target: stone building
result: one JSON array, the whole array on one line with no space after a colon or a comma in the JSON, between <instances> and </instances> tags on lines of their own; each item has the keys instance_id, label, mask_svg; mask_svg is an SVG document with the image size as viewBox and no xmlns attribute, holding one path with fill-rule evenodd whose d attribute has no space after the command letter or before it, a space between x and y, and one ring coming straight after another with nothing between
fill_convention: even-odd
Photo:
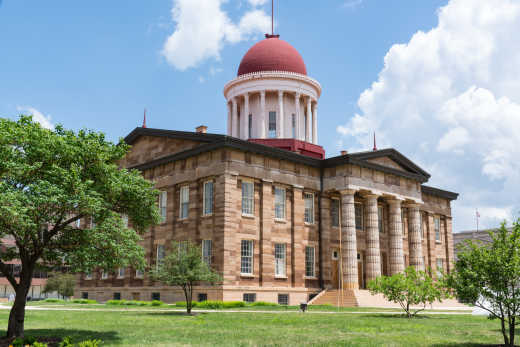
<instances>
[{"instance_id":1,"label":"stone building","mask_svg":"<svg viewBox=\"0 0 520 347\"><path fill-rule=\"evenodd\" d=\"M192 241L201 245L204 259L223 275L223 283L213 286L199 285L195 291L195 299L262 301L297 304L327 289L346 288L354 296L365 288L368 281L378 276L394 274L411 265L421 269L442 267L447 273L453 269L453 247L451 203L458 194L424 185L431 175L393 148L338 155L327 158L317 139L318 109L321 85L309 77L303 59L295 49L276 35L267 35L265 39L253 46L242 59L237 77L225 85L224 93L227 103L227 135L210 134L203 125L194 132L188 132L138 127L124 139L133 147L122 163L124 167L139 169L147 179L154 181L161 194L159 205L164 221L146 233L143 241L149 266L153 268L170 249L171 241ZM130 269L120 269L116 274L96 273L80 276L77 295L102 301L115 298L148 300L159 299L169 302L183 300L182 291L150 280L146 274Z\"/></svg>"}]
</instances>

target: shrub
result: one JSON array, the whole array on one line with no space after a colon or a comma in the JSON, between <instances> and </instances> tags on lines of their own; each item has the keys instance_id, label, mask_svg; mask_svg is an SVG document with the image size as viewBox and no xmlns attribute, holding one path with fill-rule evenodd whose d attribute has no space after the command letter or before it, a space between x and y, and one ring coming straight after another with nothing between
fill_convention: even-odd
<instances>
[{"instance_id":1,"label":"shrub","mask_svg":"<svg viewBox=\"0 0 520 347\"><path fill-rule=\"evenodd\" d=\"M52 298L48 298L44 300L43 301L43 302L50 303L63 303L66 301L62 299Z\"/></svg>"},{"instance_id":2,"label":"shrub","mask_svg":"<svg viewBox=\"0 0 520 347\"><path fill-rule=\"evenodd\" d=\"M32 345L32 347L48 347L48 344L45 343L35 342Z\"/></svg>"},{"instance_id":3,"label":"shrub","mask_svg":"<svg viewBox=\"0 0 520 347\"><path fill-rule=\"evenodd\" d=\"M61 342L60 341L59 347L73 347L73 342L71 337L69 336L65 336Z\"/></svg>"},{"instance_id":4,"label":"shrub","mask_svg":"<svg viewBox=\"0 0 520 347\"><path fill-rule=\"evenodd\" d=\"M244 307L246 306L245 302L241 301L230 301L228 302L224 302L223 304L223 308L231 308Z\"/></svg>"},{"instance_id":5,"label":"shrub","mask_svg":"<svg viewBox=\"0 0 520 347\"><path fill-rule=\"evenodd\" d=\"M280 306L276 303L273 303L260 301L258 301L250 304L250 306L262 306L269 307Z\"/></svg>"},{"instance_id":6,"label":"shrub","mask_svg":"<svg viewBox=\"0 0 520 347\"><path fill-rule=\"evenodd\" d=\"M78 304L97 304L98 302L96 300L90 299L72 299L70 302Z\"/></svg>"},{"instance_id":7,"label":"shrub","mask_svg":"<svg viewBox=\"0 0 520 347\"><path fill-rule=\"evenodd\" d=\"M109 305L122 305L122 300L109 300L104 304Z\"/></svg>"},{"instance_id":8,"label":"shrub","mask_svg":"<svg viewBox=\"0 0 520 347\"><path fill-rule=\"evenodd\" d=\"M151 306L161 306L165 304L162 301L158 300L154 300L151 302Z\"/></svg>"},{"instance_id":9,"label":"shrub","mask_svg":"<svg viewBox=\"0 0 520 347\"><path fill-rule=\"evenodd\" d=\"M184 309L187 305L185 301L180 301L175 303L175 306L180 307L184 307ZM194 301L192 303L192 307L199 307L199 306L201 303Z\"/></svg>"},{"instance_id":10,"label":"shrub","mask_svg":"<svg viewBox=\"0 0 520 347\"><path fill-rule=\"evenodd\" d=\"M92 340L86 340L82 342L78 343L78 347L98 347L101 343L103 341L94 339Z\"/></svg>"}]
</instances>

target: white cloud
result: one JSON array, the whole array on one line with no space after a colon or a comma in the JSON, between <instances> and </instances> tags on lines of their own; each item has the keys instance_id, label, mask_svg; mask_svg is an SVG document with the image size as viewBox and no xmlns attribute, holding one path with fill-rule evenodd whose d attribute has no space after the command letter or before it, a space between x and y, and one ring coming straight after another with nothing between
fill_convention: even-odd
<instances>
[{"instance_id":1,"label":"white cloud","mask_svg":"<svg viewBox=\"0 0 520 347\"><path fill-rule=\"evenodd\" d=\"M520 131L520 50L517 37L520 30L520 2L513 0L452 0L438 11L439 21L436 27L427 32L418 31L407 44L395 44L387 53L384 59L385 64L376 81L359 96L358 105L361 111L336 130L355 147L369 148L371 131L377 131L379 147L393 146L432 172L431 184L462 193L453 208L455 230L474 228L474 211L477 206L486 223L496 223L497 218L512 218L520 212Z\"/></svg>"},{"instance_id":2,"label":"white cloud","mask_svg":"<svg viewBox=\"0 0 520 347\"><path fill-rule=\"evenodd\" d=\"M165 42L162 52L168 63L181 71L198 66L202 62L208 59L220 60L220 52L226 44L232 44L252 38L255 34L268 32L270 24L270 17L263 11L255 8L248 11L241 17L237 24L232 21L222 7L226 0L173 0L172 17L177 26L174 31Z\"/></svg>"},{"instance_id":3,"label":"white cloud","mask_svg":"<svg viewBox=\"0 0 520 347\"><path fill-rule=\"evenodd\" d=\"M44 128L50 129L54 129L54 125L51 121L51 116L49 115L45 115L41 112L35 108L30 106L18 106L17 109L18 111L23 113L26 115L31 115L33 116L33 120L39 123Z\"/></svg>"},{"instance_id":4,"label":"white cloud","mask_svg":"<svg viewBox=\"0 0 520 347\"><path fill-rule=\"evenodd\" d=\"M346 0L343 4L342 6L346 8L354 8L362 4L363 0Z\"/></svg>"},{"instance_id":5,"label":"white cloud","mask_svg":"<svg viewBox=\"0 0 520 347\"><path fill-rule=\"evenodd\" d=\"M248 1L251 5L257 7L255 6L260 6L265 4L268 1L266 0L248 0Z\"/></svg>"}]
</instances>

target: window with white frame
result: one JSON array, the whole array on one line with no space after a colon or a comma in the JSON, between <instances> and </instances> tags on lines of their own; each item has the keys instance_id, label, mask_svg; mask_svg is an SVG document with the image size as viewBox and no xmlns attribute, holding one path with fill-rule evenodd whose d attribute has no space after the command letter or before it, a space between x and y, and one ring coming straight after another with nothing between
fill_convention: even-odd
<instances>
[{"instance_id":1,"label":"window with white frame","mask_svg":"<svg viewBox=\"0 0 520 347\"><path fill-rule=\"evenodd\" d=\"M378 206L378 228L380 233L384 233L385 232L384 227L384 207L382 206Z\"/></svg>"},{"instance_id":2,"label":"window with white frame","mask_svg":"<svg viewBox=\"0 0 520 347\"><path fill-rule=\"evenodd\" d=\"M241 243L241 274L252 275L253 273L253 240L242 240Z\"/></svg>"},{"instance_id":3,"label":"window with white frame","mask_svg":"<svg viewBox=\"0 0 520 347\"><path fill-rule=\"evenodd\" d=\"M305 220L305 223L312 224L314 223L314 194L312 193L304 193L304 198L305 212L304 216Z\"/></svg>"},{"instance_id":4,"label":"window with white frame","mask_svg":"<svg viewBox=\"0 0 520 347\"><path fill-rule=\"evenodd\" d=\"M92 278L92 273L89 271L85 273L85 280L91 280Z\"/></svg>"},{"instance_id":5,"label":"window with white frame","mask_svg":"<svg viewBox=\"0 0 520 347\"><path fill-rule=\"evenodd\" d=\"M123 224L127 229L129 225L129 220L128 215L124 214L121 216L123 223Z\"/></svg>"},{"instance_id":6,"label":"window with white frame","mask_svg":"<svg viewBox=\"0 0 520 347\"><path fill-rule=\"evenodd\" d=\"M289 303L289 294L278 294L278 304L281 305L288 305Z\"/></svg>"},{"instance_id":7,"label":"window with white frame","mask_svg":"<svg viewBox=\"0 0 520 347\"><path fill-rule=\"evenodd\" d=\"M333 198L331 201L331 221L332 227L339 227L339 220L340 214L339 216L340 210L340 200L338 199Z\"/></svg>"},{"instance_id":8,"label":"window with white frame","mask_svg":"<svg viewBox=\"0 0 520 347\"><path fill-rule=\"evenodd\" d=\"M363 205L360 203L355 203L355 222L356 230L362 230L364 229L364 225L363 220L364 222L363 213Z\"/></svg>"},{"instance_id":9,"label":"window with white frame","mask_svg":"<svg viewBox=\"0 0 520 347\"><path fill-rule=\"evenodd\" d=\"M165 253L164 249L164 245L157 245L156 250L156 267L157 269L163 264Z\"/></svg>"},{"instance_id":10,"label":"window with white frame","mask_svg":"<svg viewBox=\"0 0 520 347\"><path fill-rule=\"evenodd\" d=\"M135 275L136 278L140 279L144 277L144 271L140 270L136 270Z\"/></svg>"},{"instance_id":11,"label":"window with white frame","mask_svg":"<svg viewBox=\"0 0 520 347\"><path fill-rule=\"evenodd\" d=\"M108 279L108 272L104 270L102 270L101 275L101 279L106 280L104 279Z\"/></svg>"},{"instance_id":12,"label":"window with white frame","mask_svg":"<svg viewBox=\"0 0 520 347\"><path fill-rule=\"evenodd\" d=\"M276 130L277 126L276 121L276 112L274 111L270 111L269 114L268 133L269 138L276 138Z\"/></svg>"},{"instance_id":13,"label":"window with white frame","mask_svg":"<svg viewBox=\"0 0 520 347\"><path fill-rule=\"evenodd\" d=\"M118 271L118 275L116 276L120 279L124 278L125 276L125 268L119 268Z\"/></svg>"},{"instance_id":14,"label":"window with white frame","mask_svg":"<svg viewBox=\"0 0 520 347\"><path fill-rule=\"evenodd\" d=\"M213 181L207 181L204 183L203 194L203 209L204 215L211 215L213 212L213 195L214 185Z\"/></svg>"},{"instance_id":15,"label":"window with white frame","mask_svg":"<svg viewBox=\"0 0 520 347\"><path fill-rule=\"evenodd\" d=\"M444 260L439 258L437 258L436 261L436 266L437 276L438 278L442 277L442 276L444 269Z\"/></svg>"},{"instance_id":16,"label":"window with white frame","mask_svg":"<svg viewBox=\"0 0 520 347\"><path fill-rule=\"evenodd\" d=\"M92 229L96 228L97 224L94 219L95 218L91 217L90 222L90 229Z\"/></svg>"},{"instance_id":17,"label":"window with white frame","mask_svg":"<svg viewBox=\"0 0 520 347\"><path fill-rule=\"evenodd\" d=\"M311 246L306 246L305 251L305 276L308 277L315 277L315 247Z\"/></svg>"},{"instance_id":18,"label":"window with white frame","mask_svg":"<svg viewBox=\"0 0 520 347\"><path fill-rule=\"evenodd\" d=\"M285 219L286 206L286 192L285 188L275 187L275 218L278 219Z\"/></svg>"},{"instance_id":19,"label":"window with white frame","mask_svg":"<svg viewBox=\"0 0 520 347\"><path fill-rule=\"evenodd\" d=\"M180 216L179 214L180 219L184 219L188 218L189 208L189 186L186 185L181 187L180 192L180 206L179 204L180 212Z\"/></svg>"},{"instance_id":20,"label":"window with white frame","mask_svg":"<svg viewBox=\"0 0 520 347\"><path fill-rule=\"evenodd\" d=\"M286 275L286 245L284 244L275 244L275 276L281 277L285 277Z\"/></svg>"},{"instance_id":21,"label":"window with white frame","mask_svg":"<svg viewBox=\"0 0 520 347\"><path fill-rule=\"evenodd\" d=\"M81 219L77 219L76 222L76 228L80 228L81 224Z\"/></svg>"},{"instance_id":22,"label":"window with white frame","mask_svg":"<svg viewBox=\"0 0 520 347\"><path fill-rule=\"evenodd\" d=\"M187 251L188 245L188 241L184 240L185 241L179 241L178 244L178 254L185 253Z\"/></svg>"},{"instance_id":23,"label":"window with white frame","mask_svg":"<svg viewBox=\"0 0 520 347\"><path fill-rule=\"evenodd\" d=\"M212 240L203 240L202 243L202 254L203 260L207 265L211 265L212 249Z\"/></svg>"},{"instance_id":24,"label":"window with white frame","mask_svg":"<svg viewBox=\"0 0 520 347\"><path fill-rule=\"evenodd\" d=\"M441 238L440 223L440 219L439 217L435 217L434 220L434 224L435 238L436 242L441 242Z\"/></svg>"},{"instance_id":25,"label":"window with white frame","mask_svg":"<svg viewBox=\"0 0 520 347\"><path fill-rule=\"evenodd\" d=\"M247 215L254 215L254 183L251 181L242 181L242 214Z\"/></svg>"},{"instance_id":26,"label":"window with white frame","mask_svg":"<svg viewBox=\"0 0 520 347\"><path fill-rule=\"evenodd\" d=\"M244 293L243 296L243 301L247 303L252 303L256 301L256 293Z\"/></svg>"},{"instance_id":27,"label":"window with white frame","mask_svg":"<svg viewBox=\"0 0 520 347\"><path fill-rule=\"evenodd\" d=\"M165 191L161 191L159 197L159 208L160 212L161 222L165 223L167 216L167 192Z\"/></svg>"}]
</instances>

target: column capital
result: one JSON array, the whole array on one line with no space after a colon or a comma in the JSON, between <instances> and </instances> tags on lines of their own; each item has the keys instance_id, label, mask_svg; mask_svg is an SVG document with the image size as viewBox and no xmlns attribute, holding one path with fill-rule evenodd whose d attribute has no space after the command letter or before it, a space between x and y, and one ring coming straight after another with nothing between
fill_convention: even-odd
<instances>
[{"instance_id":1,"label":"column capital","mask_svg":"<svg viewBox=\"0 0 520 347\"><path fill-rule=\"evenodd\" d=\"M423 204L415 203L404 203L404 207L408 208L413 210L416 209L418 210L422 205Z\"/></svg>"},{"instance_id":2,"label":"column capital","mask_svg":"<svg viewBox=\"0 0 520 347\"><path fill-rule=\"evenodd\" d=\"M375 199L377 200L378 196L379 198L380 196L379 194L371 193L365 193L367 194L362 194L362 197L368 200Z\"/></svg>"},{"instance_id":3,"label":"column capital","mask_svg":"<svg viewBox=\"0 0 520 347\"><path fill-rule=\"evenodd\" d=\"M238 101L238 98L239 97L235 96L231 98L231 102L233 103L234 106Z\"/></svg>"},{"instance_id":4,"label":"column capital","mask_svg":"<svg viewBox=\"0 0 520 347\"><path fill-rule=\"evenodd\" d=\"M282 97L284 93L284 91L282 90L278 90L278 93L279 97Z\"/></svg>"},{"instance_id":5,"label":"column capital","mask_svg":"<svg viewBox=\"0 0 520 347\"><path fill-rule=\"evenodd\" d=\"M356 192L356 190L352 189L342 189L344 190L340 190L340 194L343 196L344 195L354 195Z\"/></svg>"},{"instance_id":6,"label":"column capital","mask_svg":"<svg viewBox=\"0 0 520 347\"><path fill-rule=\"evenodd\" d=\"M260 95L265 97L266 91L267 90L260 90Z\"/></svg>"},{"instance_id":7,"label":"column capital","mask_svg":"<svg viewBox=\"0 0 520 347\"><path fill-rule=\"evenodd\" d=\"M246 92L243 94L244 98L249 98L249 92Z\"/></svg>"},{"instance_id":8,"label":"column capital","mask_svg":"<svg viewBox=\"0 0 520 347\"><path fill-rule=\"evenodd\" d=\"M402 205L402 204L404 201L404 199L399 198L395 198L394 197L386 199L386 203L387 201L389 205Z\"/></svg>"},{"instance_id":9,"label":"column capital","mask_svg":"<svg viewBox=\"0 0 520 347\"><path fill-rule=\"evenodd\" d=\"M296 92L295 95L295 96L298 100L301 96L301 93L300 92Z\"/></svg>"}]
</instances>

